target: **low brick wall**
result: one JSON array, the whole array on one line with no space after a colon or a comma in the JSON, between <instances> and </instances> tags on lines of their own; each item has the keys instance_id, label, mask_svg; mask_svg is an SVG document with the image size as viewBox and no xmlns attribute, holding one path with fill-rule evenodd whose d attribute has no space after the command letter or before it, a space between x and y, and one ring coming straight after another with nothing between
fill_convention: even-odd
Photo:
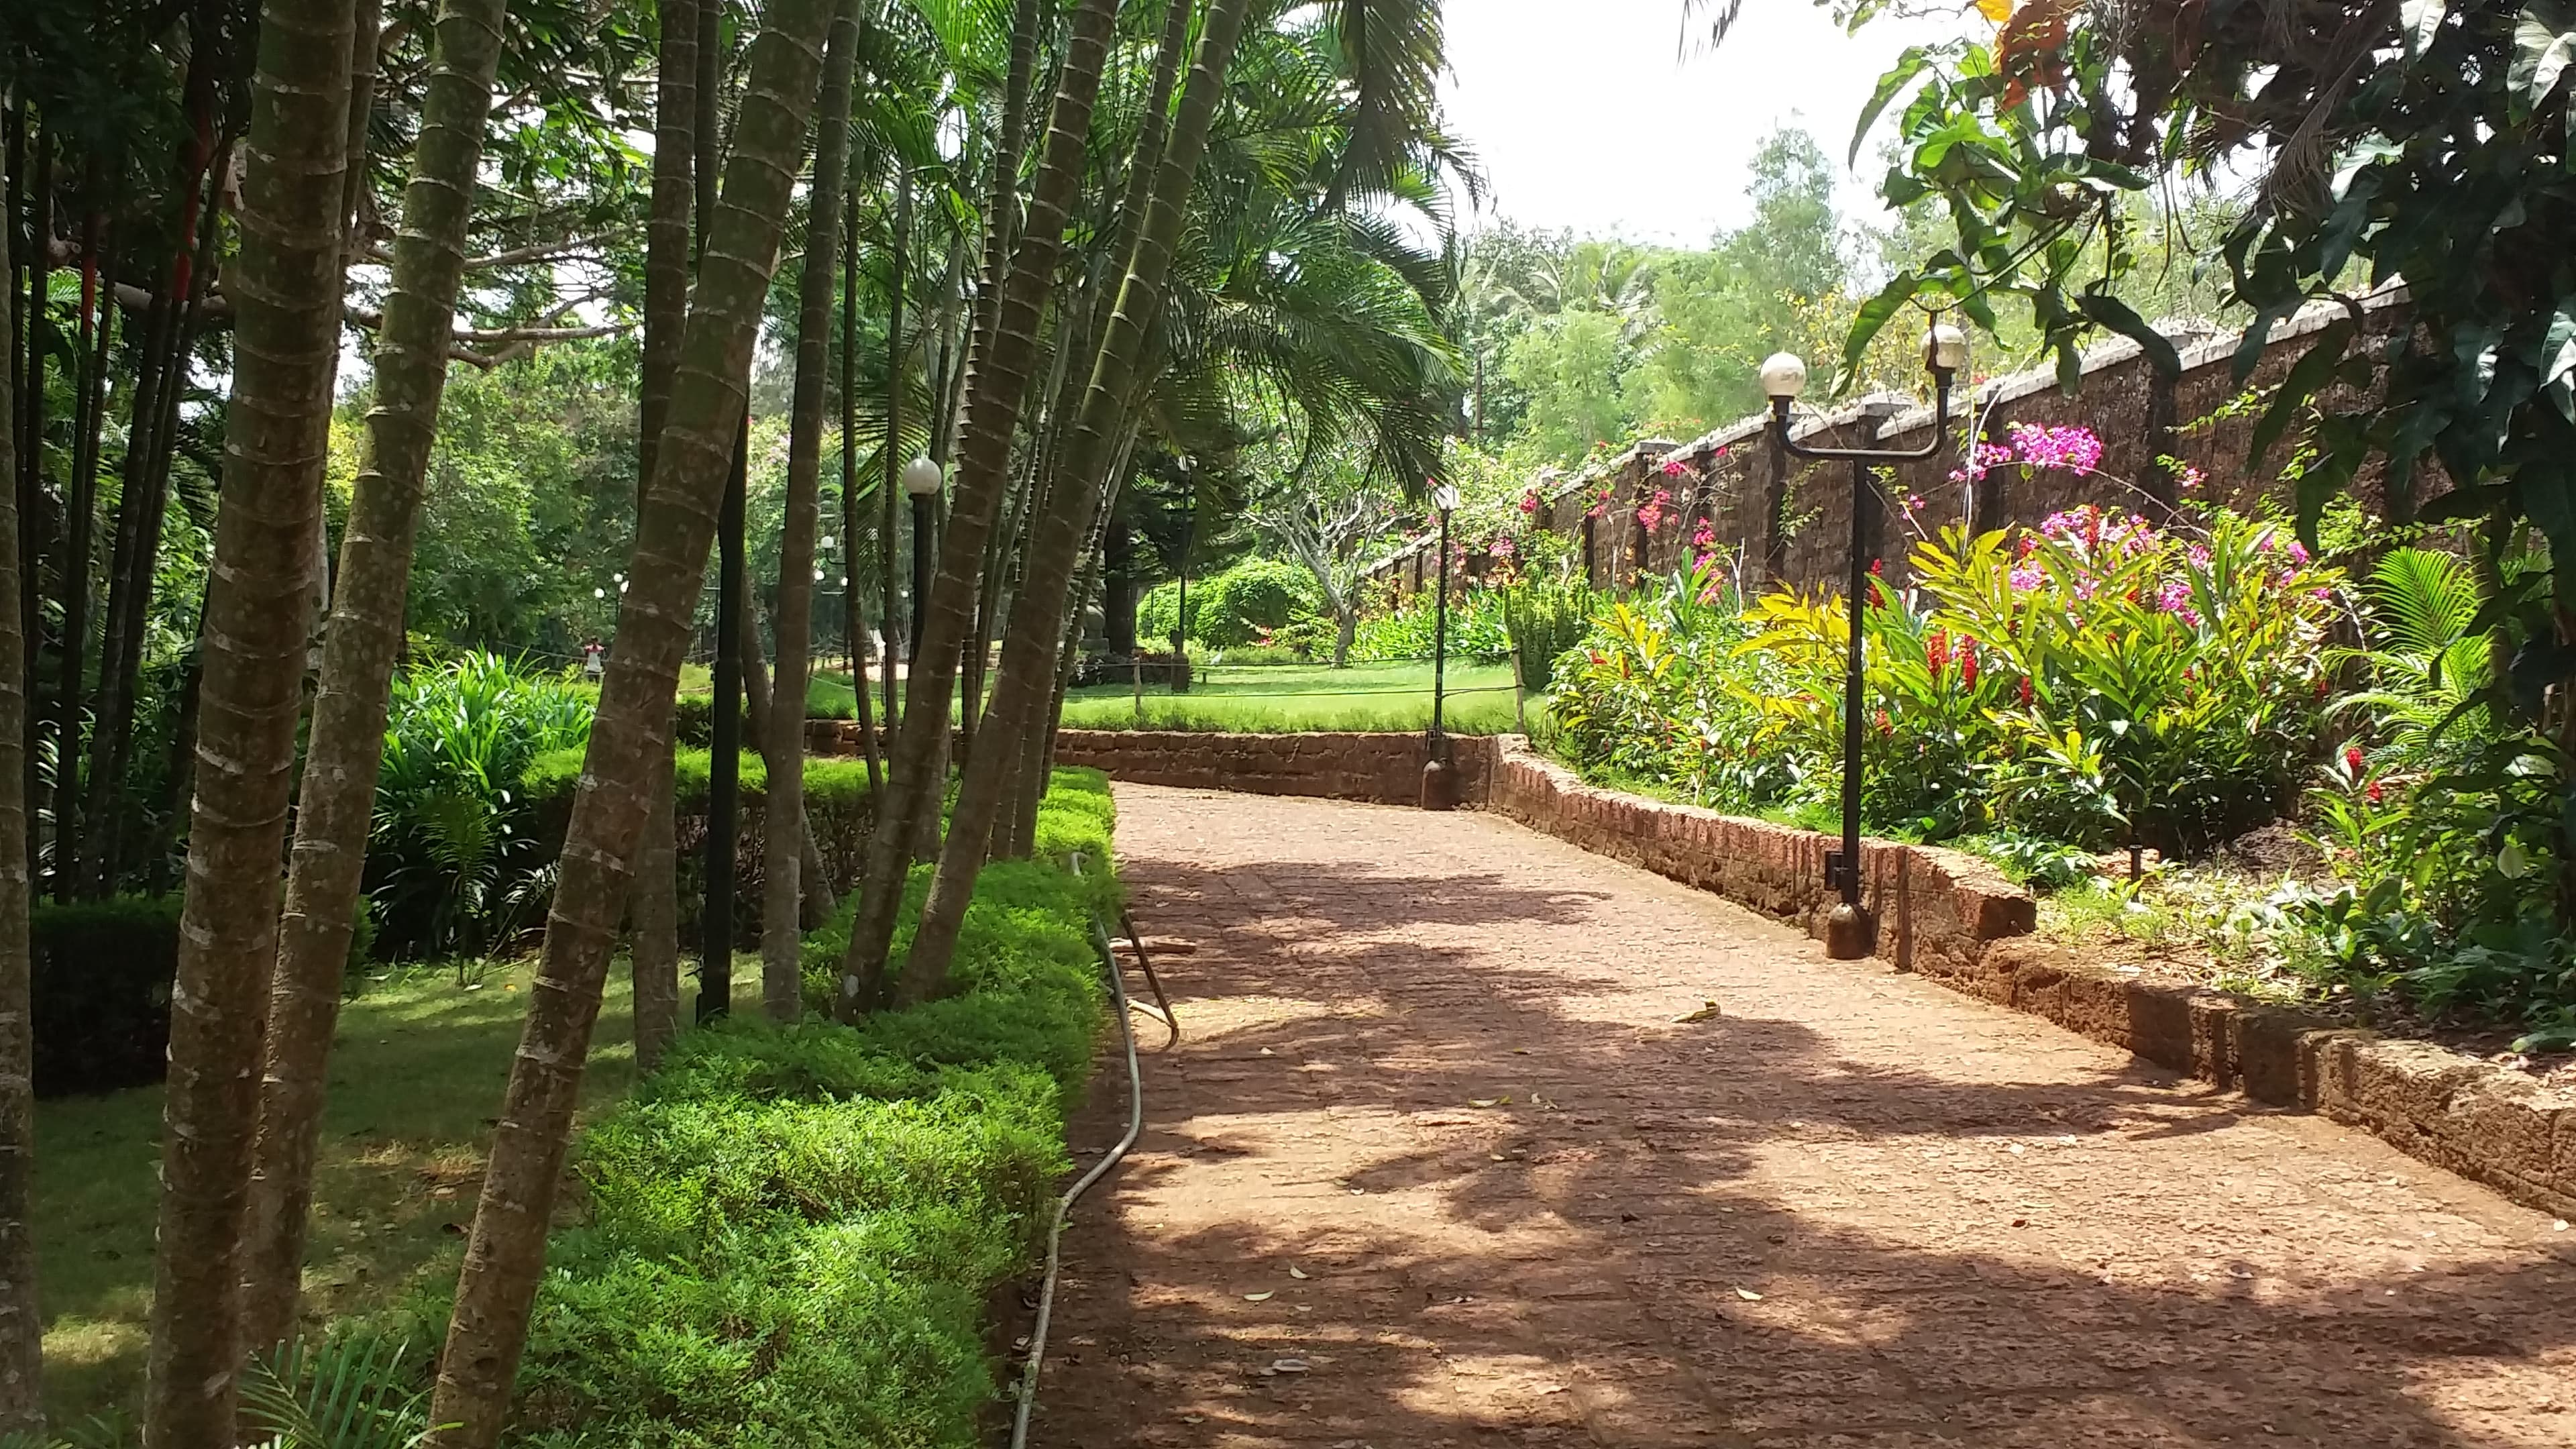
<instances>
[{"instance_id":1,"label":"low brick wall","mask_svg":"<svg viewBox=\"0 0 2576 1449\"><path fill-rule=\"evenodd\" d=\"M1862 854L1868 902L1880 921L1878 956L1955 990L2025 1013L2263 1102L2313 1112L2372 1133L2414 1157L2489 1185L2513 1200L2565 1217L2576 1216L2576 1094L2430 1044L2385 1039L2287 1009L2091 961L2033 937L2036 902L1980 860L1947 850L1868 840ZM1487 807L1551 836L1713 892L1819 934L1833 900L1822 874L1827 835L1602 790L1507 738L1494 742L1488 761Z\"/></svg>"},{"instance_id":2,"label":"low brick wall","mask_svg":"<svg viewBox=\"0 0 2576 1449\"><path fill-rule=\"evenodd\" d=\"M1057 735L1057 763L1102 769L1115 780L1142 784L1409 805L1419 802L1422 773L1429 757L1426 736L1416 733L1225 734L1201 732L1089 730L1066 729ZM1451 737L1452 757L1460 773L1460 804L1479 803L1492 741L1471 737Z\"/></svg>"},{"instance_id":3,"label":"low brick wall","mask_svg":"<svg viewBox=\"0 0 2576 1449\"><path fill-rule=\"evenodd\" d=\"M1660 802L1595 787L1531 750L1517 736L1497 740L1485 792L1487 807L1549 835L1720 895L1822 935L1826 917L1839 898L1826 883L1825 856L1839 841L1817 832ZM2030 896L1980 859L1950 850L1865 839L1862 856L1865 901L1880 923L1876 953L1901 969L1933 971L1936 963L1975 963L1994 941L2027 935L2035 927L2035 904Z\"/></svg>"}]
</instances>

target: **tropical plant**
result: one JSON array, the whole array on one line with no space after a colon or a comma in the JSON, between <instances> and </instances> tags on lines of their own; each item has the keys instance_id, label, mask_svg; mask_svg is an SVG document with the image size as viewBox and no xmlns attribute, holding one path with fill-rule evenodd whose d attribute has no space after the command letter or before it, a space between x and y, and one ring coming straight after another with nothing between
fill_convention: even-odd
<instances>
[{"instance_id":1,"label":"tropical plant","mask_svg":"<svg viewBox=\"0 0 2576 1449\"><path fill-rule=\"evenodd\" d=\"M425 1391L419 1388L419 1366L407 1362L405 1345L355 1333L330 1339L317 1348L298 1338L256 1358L242 1383L243 1420L258 1449L415 1449L429 1439Z\"/></svg>"},{"instance_id":2,"label":"tropical plant","mask_svg":"<svg viewBox=\"0 0 2576 1449\"><path fill-rule=\"evenodd\" d=\"M1500 603L1503 625L1518 669L1520 686L1528 693L1544 695L1552 690L1560 659L1576 646L1588 630L1596 604L1594 591L1579 578L1519 580L1493 590Z\"/></svg>"},{"instance_id":3,"label":"tropical plant","mask_svg":"<svg viewBox=\"0 0 2576 1449\"><path fill-rule=\"evenodd\" d=\"M477 653L441 666L418 666L392 681L391 727L385 736L375 798L369 874L385 949L402 956L479 956L543 906L544 846L518 784L532 761L551 752L582 747L589 737L596 691L565 676L526 670L496 655Z\"/></svg>"}]
</instances>

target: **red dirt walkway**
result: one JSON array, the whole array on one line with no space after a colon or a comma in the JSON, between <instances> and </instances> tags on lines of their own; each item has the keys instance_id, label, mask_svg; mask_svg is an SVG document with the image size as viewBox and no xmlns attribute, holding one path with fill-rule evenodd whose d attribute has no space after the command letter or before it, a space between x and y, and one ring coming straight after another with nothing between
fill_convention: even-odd
<instances>
[{"instance_id":1,"label":"red dirt walkway","mask_svg":"<svg viewBox=\"0 0 2576 1449\"><path fill-rule=\"evenodd\" d=\"M1489 817L1121 787L1120 851L1144 931L1196 949L1160 958L1187 1036L1147 1065L1148 1133L1137 1155L1077 1218L1033 1443L1052 1449L1704 1445L1823 1446L2576 1445L2576 1234L2358 1134L2214 1093L2062 1031L1868 963L1833 963L1792 930ZM1115 1136L1124 1073L1107 1073L1077 1143ZM1678 1022L1713 997L1721 1016Z\"/></svg>"}]
</instances>

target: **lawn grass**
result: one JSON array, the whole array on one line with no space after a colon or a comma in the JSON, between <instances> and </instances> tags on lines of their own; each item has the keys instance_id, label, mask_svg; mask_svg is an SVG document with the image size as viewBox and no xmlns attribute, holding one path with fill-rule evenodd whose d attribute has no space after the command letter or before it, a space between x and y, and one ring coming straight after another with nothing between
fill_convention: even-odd
<instances>
[{"instance_id":1,"label":"lawn grass","mask_svg":"<svg viewBox=\"0 0 2576 1449\"><path fill-rule=\"evenodd\" d=\"M496 965L462 989L452 968L420 968L374 985L344 1006L332 1061L304 1294L308 1319L335 1318L384 1306L433 1264L451 1265L474 1207L482 1159L521 1027L531 964ZM34 1189L48 1412L58 1427L139 1406L144 1371L161 1137L162 1088L155 1086L39 1103ZM625 1096L634 1083L628 972L614 968L583 1084L585 1117ZM738 1011L757 1011L760 973L756 955L737 964Z\"/></svg>"},{"instance_id":2,"label":"lawn grass","mask_svg":"<svg viewBox=\"0 0 2576 1449\"><path fill-rule=\"evenodd\" d=\"M1179 695L1148 684L1143 694L1141 721L1131 686L1103 685L1074 690L1065 705L1064 726L1082 729L1143 729L1272 733L1316 731L1418 731L1428 727L1431 715L1433 666L1421 663L1360 664L1337 670L1321 665L1200 665L1190 693ZM1451 661L1447 671L1446 728L1461 734L1498 734L1516 730L1510 665Z\"/></svg>"}]
</instances>

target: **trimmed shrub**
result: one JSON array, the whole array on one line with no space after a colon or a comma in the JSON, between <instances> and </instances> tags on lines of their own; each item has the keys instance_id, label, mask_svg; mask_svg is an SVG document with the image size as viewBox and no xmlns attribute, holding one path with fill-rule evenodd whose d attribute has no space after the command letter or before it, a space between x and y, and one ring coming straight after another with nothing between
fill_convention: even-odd
<instances>
[{"instance_id":1,"label":"trimmed shrub","mask_svg":"<svg viewBox=\"0 0 2576 1449\"><path fill-rule=\"evenodd\" d=\"M809 826L834 891L846 889L858 876L873 818L864 760L808 757L804 776ZM710 757L706 749L683 749L675 755L675 799L679 850L678 875L683 946L694 951L704 895L703 848L706 836ZM737 948L758 948L765 876L765 761L757 753L740 755L734 916ZM521 778L521 791L534 810L546 862L552 862L560 849L582 764L583 750L555 751L535 758Z\"/></svg>"},{"instance_id":2,"label":"trimmed shrub","mask_svg":"<svg viewBox=\"0 0 2576 1449\"><path fill-rule=\"evenodd\" d=\"M534 1446L615 1443L829 1449L856 1444L971 1449L996 1391L984 1310L994 1289L1033 1264L1053 1189L1067 1169L1063 1112L1081 1090L1106 997L1089 933L1092 912L1118 899L1107 851L1114 810L1097 772L1060 770L1041 814L1039 859L988 867L968 914L951 995L851 1027L818 1018L786 1029L745 1018L683 1036L661 1070L583 1139L576 1168L587 1191L588 1221L557 1236L528 1339L514 1442ZM828 991L847 918L809 939L809 991ZM411 1305L425 1333L443 1318L444 1305L425 1297ZM1081 876L1064 869L1061 853L1081 849L1092 861Z\"/></svg>"},{"instance_id":3,"label":"trimmed shrub","mask_svg":"<svg viewBox=\"0 0 2576 1449\"><path fill-rule=\"evenodd\" d=\"M1281 560L1253 558L1205 579L1193 579L1188 590L1189 642L1208 648L1232 648L1253 643L1272 632L1314 615L1323 607L1312 575L1307 570ZM1140 642L1169 643L1179 603L1179 582L1169 581L1150 590L1138 604L1137 631Z\"/></svg>"},{"instance_id":4,"label":"trimmed shrub","mask_svg":"<svg viewBox=\"0 0 2576 1449\"><path fill-rule=\"evenodd\" d=\"M163 896L120 896L98 901L34 902L30 911L31 1011L34 1040L34 1090L42 1097L113 1091L160 1081L165 1074L182 896L175 893ZM375 928L366 898L360 897L350 949L351 980L370 953Z\"/></svg>"}]
</instances>

